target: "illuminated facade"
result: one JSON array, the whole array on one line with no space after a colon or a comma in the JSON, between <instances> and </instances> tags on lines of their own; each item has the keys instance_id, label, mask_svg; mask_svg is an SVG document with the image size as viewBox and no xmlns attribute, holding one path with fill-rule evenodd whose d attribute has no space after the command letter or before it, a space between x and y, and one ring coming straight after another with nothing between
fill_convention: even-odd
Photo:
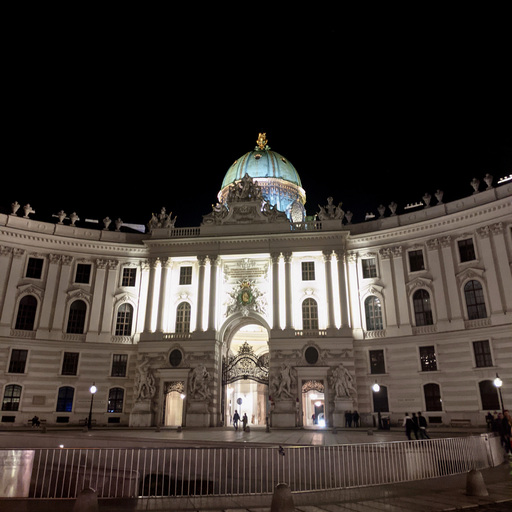
<instances>
[{"instance_id":1,"label":"illuminated facade","mask_svg":"<svg viewBox=\"0 0 512 512\"><path fill-rule=\"evenodd\" d=\"M268 166L276 156L259 138L258 149L248 153L229 169L219 193L219 202L197 228L176 228L164 210L151 220L147 234L87 229L63 223L51 224L16 215L0 215L0 389L2 396L2 423L26 424L35 414L50 424L76 424L89 414L91 383L97 386L93 414L97 424L144 426L228 426L234 413L247 414L249 426L264 425L268 417L273 426L345 427L346 411L359 411L361 425L371 425L378 412L396 422L407 412L421 411L433 424L463 419L483 425L485 413L501 408L493 377L501 375L503 402L512 401L512 270L512 186L508 183L479 192L461 200L352 225L331 198L315 220L304 220L305 194L295 169L287 166L271 177L259 175L258 162Z\"/></svg>"}]
</instances>

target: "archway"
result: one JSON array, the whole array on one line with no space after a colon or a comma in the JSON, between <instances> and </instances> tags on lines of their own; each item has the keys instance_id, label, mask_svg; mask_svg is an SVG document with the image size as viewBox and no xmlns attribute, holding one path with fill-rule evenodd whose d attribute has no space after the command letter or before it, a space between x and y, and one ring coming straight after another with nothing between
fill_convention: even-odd
<instances>
[{"instance_id":1,"label":"archway","mask_svg":"<svg viewBox=\"0 0 512 512\"><path fill-rule=\"evenodd\" d=\"M268 413L268 392L269 364L268 333L267 329L259 324L249 320L238 324L233 330L229 340L226 344L226 354L223 361L222 377L223 389L223 421L225 426L233 426L233 415L237 412L241 419L246 413L249 426L265 426Z\"/></svg>"},{"instance_id":2,"label":"archway","mask_svg":"<svg viewBox=\"0 0 512 512\"><path fill-rule=\"evenodd\" d=\"M163 404L164 408L163 413L163 426L183 426L183 401L185 396L184 393L184 383L180 381L174 382L166 382L164 390L164 400Z\"/></svg>"},{"instance_id":3,"label":"archway","mask_svg":"<svg viewBox=\"0 0 512 512\"><path fill-rule=\"evenodd\" d=\"M326 427L325 404L325 397L324 393L325 389L323 381L311 380L303 381L301 392L302 390L302 409L304 414L303 421L304 426L318 428Z\"/></svg>"}]
</instances>

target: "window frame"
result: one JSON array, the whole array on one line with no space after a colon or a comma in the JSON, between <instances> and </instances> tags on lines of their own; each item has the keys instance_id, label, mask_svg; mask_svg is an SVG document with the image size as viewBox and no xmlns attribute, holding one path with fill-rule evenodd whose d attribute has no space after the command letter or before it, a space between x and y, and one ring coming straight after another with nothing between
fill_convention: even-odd
<instances>
[{"instance_id":1,"label":"window frame","mask_svg":"<svg viewBox=\"0 0 512 512\"><path fill-rule=\"evenodd\" d=\"M316 280L316 276L315 261L309 260L307 261L302 261L301 264L301 275L302 281L314 281Z\"/></svg>"},{"instance_id":2,"label":"window frame","mask_svg":"<svg viewBox=\"0 0 512 512\"><path fill-rule=\"evenodd\" d=\"M2 400L1 411L19 412L20 408L23 391L23 386L19 384L13 383L6 383L3 388L3 393ZM19 395L15 396L14 392L7 396L7 390L11 388L13 391L19 389ZM6 408L7 403L16 405L16 407L11 406ZM6 403L6 397L11 399Z\"/></svg>"},{"instance_id":3,"label":"window frame","mask_svg":"<svg viewBox=\"0 0 512 512\"><path fill-rule=\"evenodd\" d=\"M27 349L16 348L12 348L9 355L9 359L7 373L12 374L26 374L27 367L29 355L29 350ZM15 361L13 359L13 353L19 354L24 353L25 358L22 362L21 360ZM16 365L20 365L21 370L21 361L23 364L22 371L14 371Z\"/></svg>"},{"instance_id":4,"label":"window frame","mask_svg":"<svg viewBox=\"0 0 512 512\"><path fill-rule=\"evenodd\" d=\"M306 331L310 330L314 331L319 329L319 320L318 301L311 297L306 297L301 304L302 330ZM307 315L303 314L307 311Z\"/></svg>"},{"instance_id":5,"label":"window frame","mask_svg":"<svg viewBox=\"0 0 512 512\"><path fill-rule=\"evenodd\" d=\"M131 288L136 287L137 279L138 276L137 267L131 266L123 266L121 274L121 281L120 286L124 288ZM124 275L127 273L129 275Z\"/></svg>"},{"instance_id":6,"label":"window frame","mask_svg":"<svg viewBox=\"0 0 512 512\"><path fill-rule=\"evenodd\" d=\"M433 312L431 295L430 291L425 288L417 288L412 294L411 298L413 314L414 314L414 325L417 327L422 327L432 325L434 325L434 317ZM424 309L425 300L424 296L418 299L416 296L421 293L425 294L428 298L428 303L429 309ZM421 310L416 306L421 303Z\"/></svg>"},{"instance_id":7,"label":"window frame","mask_svg":"<svg viewBox=\"0 0 512 512\"><path fill-rule=\"evenodd\" d=\"M378 278L377 256L368 256L361 258L361 275L363 279L369 279ZM373 265L364 263L372 260L374 262ZM368 270L369 275L365 275ZM376 275L370 275L374 273Z\"/></svg>"},{"instance_id":8,"label":"window frame","mask_svg":"<svg viewBox=\"0 0 512 512\"><path fill-rule=\"evenodd\" d=\"M457 248L457 252L458 260L459 264L464 264L477 261L478 259L476 247L475 240L473 236L465 236L456 240ZM467 259L462 257L463 255L461 251L461 243L469 240L471 241L471 248L473 256L473 259ZM464 249L464 252L468 251L468 249Z\"/></svg>"},{"instance_id":9,"label":"window frame","mask_svg":"<svg viewBox=\"0 0 512 512\"><path fill-rule=\"evenodd\" d=\"M181 301L176 307L175 333L183 334L187 334L191 332L192 307L190 303L186 301Z\"/></svg>"},{"instance_id":10,"label":"window frame","mask_svg":"<svg viewBox=\"0 0 512 512\"><path fill-rule=\"evenodd\" d=\"M37 256L29 256L27 260L24 277L27 279L42 280L44 274L45 262L45 258ZM39 275L29 275L29 272L34 272L35 269ZM40 262L40 268L38 268L38 265L33 265L35 261Z\"/></svg>"},{"instance_id":11,"label":"window frame","mask_svg":"<svg viewBox=\"0 0 512 512\"><path fill-rule=\"evenodd\" d=\"M37 319L39 304L39 300L35 295L31 294L26 294L21 297L18 302L17 308L17 312L15 320L14 329L22 331L34 331L37 324ZM32 305L23 305L22 302L28 299L35 300L35 307ZM29 329L25 327L32 327Z\"/></svg>"},{"instance_id":12,"label":"window frame","mask_svg":"<svg viewBox=\"0 0 512 512\"><path fill-rule=\"evenodd\" d=\"M462 289L464 300L465 306L465 312L467 320L479 320L488 318L486 295L483 283L478 279L469 279L463 283ZM476 283L480 286L480 290L466 290L466 287L471 283ZM468 296L470 293L474 295L475 303L470 305L468 302ZM474 316L474 311L478 313L478 316ZM482 311L483 306L483 316L480 314ZM473 313L470 313L470 307L473 312ZM481 296L481 301L479 302L478 300Z\"/></svg>"},{"instance_id":13,"label":"window frame","mask_svg":"<svg viewBox=\"0 0 512 512\"><path fill-rule=\"evenodd\" d=\"M436 345L422 345L418 347L419 367L421 373L428 373L435 372L439 371L437 356L437 352ZM426 349L432 347L434 360L435 368L431 369L428 368L428 362L424 363L422 357L422 349Z\"/></svg>"},{"instance_id":14,"label":"window frame","mask_svg":"<svg viewBox=\"0 0 512 512\"><path fill-rule=\"evenodd\" d=\"M62 355L60 375L63 376L78 376L79 372L78 372L80 360L80 352L64 351ZM67 357L70 360L66 361ZM64 371L66 368L66 372ZM74 371L74 373L70 372Z\"/></svg>"},{"instance_id":15,"label":"window frame","mask_svg":"<svg viewBox=\"0 0 512 512\"><path fill-rule=\"evenodd\" d=\"M407 251L407 259L409 271L411 273L422 272L428 269L426 267L426 263L425 254L423 248L412 248ZM421 268L413 268L413 262L415 266L418 260L421 253Z\"/></svg>"},{"instance_id":16,"label":"window frame","mask_svg":"<svg viewBox=\"0 0 512 512\"><path fill-rule=\"evenodd\" d=\"M118 386L114 386L109 388L107 400L107 414L119 414L123 413L124 406L125 400L125 395L126 393L124 388ZM115 390L117 395L120 390L121 392L121 398L118 396L111 398L111 393ZM114 410L111 410L111 400L114 404ZM120 401L120 410L118 410L118 405Z\"/></svg>"},{"instance_id":17,"label":"window frame","mask_svg":"<svg viewBox=\"0 0 512 512\"><path fill-rule=\"evenodd\" d=\"M489 339L483 339L481 340L475 340L471 342L474 362L474 368L490 368L494 367L494 359L492 351L491 343ZM475 349L477 345L475 344L484 344L485 342L487 350L480 353L478 353ZM490 364L478 364L479 360L483 360L483 362L490 361Z\"/></svg>"},{"instance_id":18,"label":"window frame","mask_svg":"<svg viewBox=\"0 0 512 512\"><path fill-rule=\"evenodd\" d=\"M384 316L383 312L382 299L378 295L372 294L365 297L363 303L363 307L365 318L365 327L366 331L378 331L384 329ZM371 300L375 303L376 302L379 307L377 308L380 313L378 316L373 313L376 310L373 303L370 311L368 307L369 303L367 302Z\"/></svg>"},{"instance_id":19,"label":"window frame","mask_svg":"<svg viewBox=\"0 0 512 512\"><path fill-rule=\"evenodd\" d=\"M191 265L181 265L180 267L179 278L179 285L182 286L188 286L192 285L193 270L193 266Z\"/></svg>"},{"instance_id":20,"label":"window frame","mask_svg":"<svg viewBox=\"0 0 512 512\"><path fill-rule=\"evenodd\" d=\"M128 374L128 369L129 355L126 353L113 353L111 360L111 366L110 377L117 378L126 378ZM122 367L122 361L115 361L116 356L125 358L124 365L124 373L123 375L115 373L114 370L117 366Z\"/></svg>"}]
</instances>

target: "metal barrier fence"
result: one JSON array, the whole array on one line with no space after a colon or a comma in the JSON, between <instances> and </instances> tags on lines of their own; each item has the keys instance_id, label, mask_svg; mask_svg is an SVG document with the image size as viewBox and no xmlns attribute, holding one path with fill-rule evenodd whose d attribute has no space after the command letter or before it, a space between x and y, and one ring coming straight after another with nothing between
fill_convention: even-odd
<instances>
[{"instance_id":1,"label":"metal barrier fence","mask_svg":"<svg viewBox=\"0 0 512 512\"><path fill-rule=\"evenodd\" d=\"M473 469L482 469L493 464L490 454L489 441L486 436L471 436L457 438L327 446L255 447L155 448L101 448L89 449L47 448L22 451L32 453L32 467L24 470L31 480L25 495L34 498L75 498L83 487L89 486L96 490L99 497L174 496L206 496L271 494L278 482L287 482L293 492L301 492L394 483L463 473Z\"/></svg>"}]
</instances>

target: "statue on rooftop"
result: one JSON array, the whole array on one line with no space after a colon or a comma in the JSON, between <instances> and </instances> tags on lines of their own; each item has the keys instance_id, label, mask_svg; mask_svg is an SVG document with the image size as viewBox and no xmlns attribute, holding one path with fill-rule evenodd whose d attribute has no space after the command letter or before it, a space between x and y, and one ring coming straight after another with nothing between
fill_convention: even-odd
<instances>
[{"instance_id":1,"label":"statue on rooftop","mask_svg":"<svg viewBox=\"0 0 512 512\"><path fill-rule=\"evenodd\" d=\"M319 220L331 220L338 219L343 220L345 213L341 207L343 202L340 202L337 206L333 204L333 198L328 196L327 200L328 204L323 207L319 204L320 212L317 213Z\"/></svg>"}]
</instances>

